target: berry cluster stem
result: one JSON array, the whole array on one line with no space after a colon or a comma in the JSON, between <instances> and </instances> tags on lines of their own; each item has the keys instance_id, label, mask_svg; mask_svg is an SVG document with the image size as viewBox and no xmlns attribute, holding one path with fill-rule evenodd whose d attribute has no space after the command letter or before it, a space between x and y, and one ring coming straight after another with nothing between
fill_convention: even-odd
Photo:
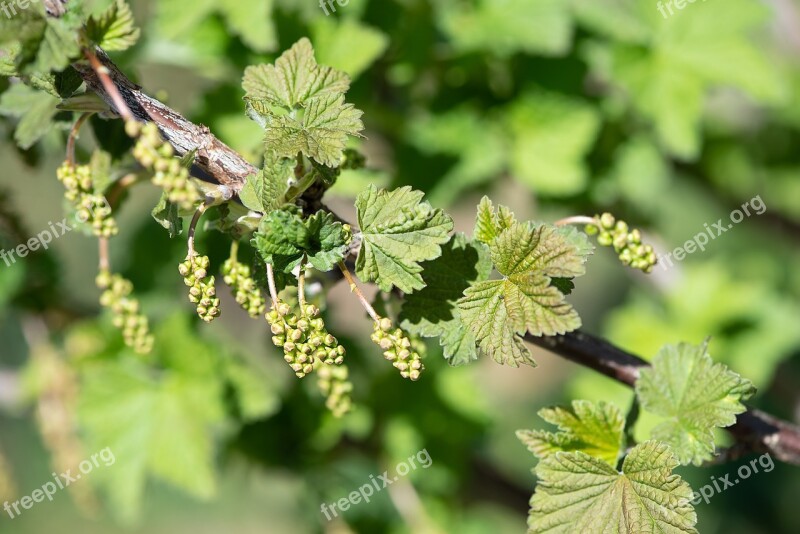
<instances>
[{"instance_id":1,"label":"berry cluster stem","mask_svg":"<svg viewBox=\"0 0 800 534\"><path fill-rule=\"evenodd\" d=\"M377 323L381 322L381 318L377 313L365 297L356 283L356 281L343 261L339 261L338 265L349 285L350 289L356 296L364 308L373 320Z\"/></svg>"}]
</instances>

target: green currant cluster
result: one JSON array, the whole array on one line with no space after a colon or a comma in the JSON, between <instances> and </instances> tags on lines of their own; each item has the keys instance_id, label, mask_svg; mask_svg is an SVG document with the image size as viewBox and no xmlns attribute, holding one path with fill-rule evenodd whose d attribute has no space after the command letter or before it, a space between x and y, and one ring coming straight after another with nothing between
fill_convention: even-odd
<instances>
[{"instance_id":1,"label":"green currant cluster","mask_svg":"<svg viewBox=\"0 0 800 534\"><path fill-rule=\"evenodd\" d=\"M133 155L142 166L156 172L151 182L166 192L169 201L186 211L192 210L194 205L200 196L197 188L190 180L189 170L181 164L180 160L174 158L174 149L170 144L162 140L158 128L155 123L142 124L135 121L129 121L126 125L126 132L132 137L137 138L137 142L133 150Z\"/></svg>"},{"instance_id":2,"label":"green currant cluster","mask_svg":"<svg viewBox=\"0 0 800 534\"><path fill-rule=\"evenodd\" d=\"M232 257L225 261L222 267L223 281L233 290L236 302L242 306L252 318L257 318L265 313L266 306L265 300L255 281L252 277L250 268L248 266L241 264Z\"/></svg>"},{"instance_id":3,"label":"green currant cluster","mask_svg":"<svg viewBox=\"0 0 800 534\"><path fill-rule=\"evenodd\" d=\"M299 378L303 377L312 372L316 361L320 361L328 365L338 365L343 362L345 350L327 330L321 317L319 308L311 304L306 304L302 309L302 314L299 318L284 301L280 301L266 316L273 334L272 343L284 349L284 358Z\"/></svg>"},{"instance_id":4,"label":"green currant cluster","mask_svg":"<svg viewBox=\"0 0 800 534\"><path fill-rule=\"evenodd\" d=\"M349 380L349 371L347 365L333 365L321 364L317 366L318 386L320 391L326 398L326 407L332 412L335 417L342 417L351 410L352 402L350 395L353 389L353 385Z\"/></svg>"},{"instance_id":5,"label":"green currant cluster","mask_svg":"<svg viewBox=\"0 0 800 534\"><path fill-rule=\"evenodd\" d=\"M220 299L216 297L215 282L215 276L208 276L210 261L208 256L188 256L185 261L179 265L179 271L184 279L185 284L189 287L189 300L197 305L197 313L203 321L210 322L220 315Z\"/></svg>"},{"instance_id":6,"label":"green currant cluster","mask_svg":"<svg viewBox=\"0 0 800 534\"><path fill-rule=\"evenodd\" d=\"M640 231L636 229L630 230L627 223L621 220L617 221L609 212L596 217L597 226L588 226L586 229L589 234L597 233L599 229L598 242L601 246L612 246L619 256L622 263L647 273L652 271L657 262L657 258L652 246L642 244Z\"/></svg>"},{"instance_id":7,"label":"green currant cluster","mask_svg":"<svg viewBox=\"0 0 800 534\"><path fill-rule=\"evenodd\" d=\"M103 291L100 298L100 304L104 307L110 309L113 314L113 323L115 327L121 330L125 344L140 354L147 354L151 352L155 338L149 333L148 319L140 311L139 301L130 297L133 291L133 284L116 273L112 275L108 270L101 270L96 279L96 286Z\"/></svg>"},{"instance_id":8,"label":"green currant cluster","mask_svg":"<svg viewBox=\"0 0 800 534\"><path fill-rule=\"evenodd\" d=\"M98 237L112 237L118 233L118 227L112 215L112 211L104 196L94 193L90 166L84 165L78 166L66 161L57 169L57 176L59 180L66 188L65 197L76 210L76 218L80 221L91 225L93 234Z\"/></svg>"},{"instance_id":9,"label":"green currant cluster","mask_svg":"<svg viewBox=\"0 0 800 534\"><path fill-rule=\"evenodd\" d=\"M420 354L412 346L411 341L403 330L398 328L392 332L393 325L391 320L387 318L382 318L375 323L371 340L383 349L385 358L393 363L393 366L400 370L401 376L415 381L419 379L421 373L424 369Z\"/></svg>"}]
</instances>

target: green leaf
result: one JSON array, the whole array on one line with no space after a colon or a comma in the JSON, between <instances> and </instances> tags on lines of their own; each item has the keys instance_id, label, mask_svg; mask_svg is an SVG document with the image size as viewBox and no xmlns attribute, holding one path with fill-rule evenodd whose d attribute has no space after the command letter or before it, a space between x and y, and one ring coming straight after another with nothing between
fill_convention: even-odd
<instances>
[{"instance_id":1,"label":"green leaf","mask_svg":"<svg viewBox=\"0 0 800 534\"><path fill-rule=\"evenodd\" d=\"M232 387L235 393L240 415L243 421L250 422L264 418L276 412L281 403L271 379L268 374L243 361L231 359L225 363L225 374L228 382Z\"/></svg>"},{"instance_id":2,"label":"green leaf","mask_svg":"<svg viewBox=\"0 0 800 534\"><path fill-rule=\"evenodd\" d=\"M121 51L132 47L139 39L140 31L135 25L135 21L131 9L125 0L117 0L107 10L96 18L92 17L87 21L86 29L88 37L106 51Z\"/></svg>"},{"instance_id":3,"label":"green leaf","mask_svg":"<svg viewBox=\"0 0 800 534\"><path fill-rule=\"evenodd\" d=\"M489 181L503 173L507 162L507 140L498 121L490 120L469 108L460 108L446 113L416 119L411 122L406 138L414 147L427 154L443 154L457 158L457 163L433 185L428 194L431 202L436 205L449 205L456 201L464 190Z\"/></svg>"},{"instance_id":4,"label":"green leaf","mask_svg":"<svg viewBox=\"0 0 800 534\"><path fill-rule=\"evenodd\" d=\"M276 210L264 216L253 238L252 243L264 261L285 273L289 273L305 259L316 269L322 271L332 270L338 261L342 260L347 249L346 237L342 224L336 221L330 212L319 212L306 219L302 219L299 214L286 210Z\"/></svg>"},{"instance_id":5,"label":"green leaf","mask_svg":"<svg viewBox=\"0 0 800 534\"><path fill-rule=\"evenodd\" d=\"M561 334L580 328L581 320L559 289L551 284L551 277L569 278L584 275L587 252L574 244L568 237L553 226L514 223L499 234L490 244L493 263L504 278L476 283L466 290L458 305L463 320L474 334L481 350L499 362L515 367L521 363L535 365L529 350L525 346L521 336L527 332L536 336ZM484 203L484 211L491 209L488 203Z\"/></svg>"},{"instance_id":6,"label":"green leaf","mask_svg":"<svg viewBox=\"0 0 800 534\"><path fill-rule=\"evenodd\" d=\"M572 26L568 3L563 0L476 0L469 2L454 2L440 1L436 4L442 6L438 11L439 25L450 38L454 47L461 52L489 51L499 55L508 55L519 51L549 55L565 54L569 49L572 39Z\"/></svg>"},{"instance_id":7,"label":"green leaf","mask_svg":"<svg viewBox=\"0 0 800 534\"><path fill-rule=\"evenodd\" d=\"M406 296L400 317L402 322L402 327L412 333L425 337L439 337L445 358L453 365L461 365L477 359L476 341L472 333L461 320L456 304L463 293L472 283L488 279L492 266L487 247L479 243L473 243L463 234L454 234L450 241L442 247L442 253L439 258L421 264L423 281L425 288Z\"/></svg>"},{"instance_id":8,"label":"green leaf","mask_svg":"<svg viewBox=\"0 0 800 534\"><path fill-rule=\"evenodd\" d=\"M696 514L690 503L692 492L688 484L672 471L679 464L665 444L649 440L633 448L623 462L621 473L604 461L581 452L563 452L545 456L534 469L539 481L530 502L531 507L528 522L529 533L574 534L640 534L645 533L696 534Z\"/></svg>"},{"instance_id":9,"label":"green leaf","mask_svg":"<svg viewBox=\"0 0 800 534\"><path fill-rule=\"evenodd\" d=\"M559 407L542 409L537 414L547 422L558 426L559 432L555 433L538 430L517 430L517 436L540 460L561 451L566 452L580 451L588 455L602 460L612 467L616 467L619 455L623 445L625 418L615 405L602 402L596 404L589 401L573 400L571 410Z\"/></svg>"},{"instance_id":10,"label":"green leaf","mask_svg":"<svg viewBox=\"0 0 800 534\"><path fill-rule=\"evenodd\" d=\"M699 465L712 458L715 450L713 432L714 428L730 426L736 422L736 415L747 410L741 402L754 394L755 389L750 381L729 370L725 365L713 362L704 345L696 346L684 344L664 346L652 363L652 368L642 370L636 384L637 395L644 410L669 418L653 429L652 438L663 441L671 446L682 464L692 463Z\"/></svg>"},{"instance_id":11,"label":"green leaf","mask_svg":"<svg viewBox=\"0 0 800 534\"><path fill-rule=\"evenodd\" d=\"M588 182L588 171L584 159L593 144L600 126L600 119L596 112L588 103L549 92L538 91L529 94L517 100L507 112L507 120L513 141L511 152L511 168L514 176L540 194L559 196L573 195L584 191Z\"/></svg>"},{"instance_id":12,"label":"green leaf","mask_svg":"<svg viewBox=\"0 0 800 534\"><path fill-rule=\"evenodd\" d=\"M331 167L339 167L348 136L357 136L364 127L360 119L362 112L350 104L346 104L344 98L350 82L347 75L330 67L319 66L316 62L313 49L308 39L303 38L277 59L274 65L251 66L246 69L243 82L249 115L262 125L266 131L265 141L267 149L285 157L294 157L300 152L319 163Z\"/></svg>"},{"instance_id":13,"label":"green leaf","mask_svg":"<svg viewBox=\"0 0 800 534\"><path fill-rule=\"evenodd\" d=\"M390 291L393 286L407 293L426 287L421 275L422 269L419 262L435 259L441 255L441 245L447 242L453 227L453 220L441 210L432 208L430 204L422 201L424 194L407 186L392 191L380 190L372 185L359 195L355 202L362 239L362 245L356 263L357 274L363 281L374 281L382 291Z\"/></svg>"},{"instance_id":14,"label":"green leaf","mask_svg":"<svg viewBox=\"0 0 800 534\"><path fill-rule=\"evenodd\" d=\"M385 34L352 18L338 19L331 17L318 17L312 25L313 41L316 46L320 63L331 66L348 74L351 78L355 79L381 56L388 47L389 39Z\"/></svg>"},{"instance_id":15,"label":"green leaf","mask_svg":"<svg viewBox=\"0 0 800 534\"><path fill-rule=\"evenodd\" d=\"M235 2L218 2L217 7L222 11L231 30L240 36L245 44L254 50L260 52L269 52L275 50L278 44L276 29L273 20L273 0L239 0Z\"/></svg>"},{"instance_id":16,"label":"green leaf","mask_svg":"<svg viewBox=\"0 0 800 534\"><path fill-rule=\"evenodd\" d=\"M82 26L82 17L71 8L62 18L48 17L42 38L39 44L36 60L31 67L30 71L41 72L60 71L66 68L74 60L80 57L80 47L78 41L78 33Z\"/></svg>"},{"instance_id":17,"label":"green leaf","mask_svg":"<svg viewBox=\"0 0 800 534\"><path fill-rule=\"evenodd\" d=\"M19 84L13 86L0 96L0 114L15 117L21 117L17 125L14 136L16 142L22 149L27 149L32 146L51 129L53 120L58 111L57 106L60 100L45 92L35 90L23 85Z\"/></svg>"},{"instance_id":18,"label":"green leaf","mask_svg":"<svg viewBox=\"0 0 800 534\"><path fill-rule=\"evenodd\" d=\"M516 223L516 220L511 210L504 206L499 206L496 211L492 202L487 196L484 196L479 203L474 232L474 238L482 243L489 244L504 230Z\"/></svg>"},{"instance_id":19,"label":"green leaf","mask_svg":"<svg viewBox=\"0 0 800 534\"><path fill-rule=\"evenodd\" d=\"M319 163L331 167L338 167L349 136L357 136L364 127L360 117L364 114L351 104L346 104L342 95L329 95L323 98L313 99L299 115L283 115L275 117L267 123L265 141L267 149L275 151L279 156L290 157L295 156L300 152ZM265 109L252 102L253 108L259 113Z\"/></svg>"},{"instance_id":20,"label":"green leaf","mask_svg":"<svg viewBox=\"0 0 800 534\"><path fill-rule=\"evenodd\" d=\"M350 81L347 75L330 67L318 65L314 57L313 47L307 38L302 38L276 60L274 65L249 66L245 71L243 85L248 100L265 102L270 105L280 107L288 112L299 107L305 107L316 100L344 94L349 88Z\"/></svg>"},{"instance_id":21,"label":"green leaf","mask_svg":"<svg viewBox=\"0 0 800 534\"><path fill-rule=\"evenodd\" d=\"M240 200L248 209L262 213L268 213L280 208L283 203L285 194L289 186L289 181L294 179L294 170L291 160L277 157L274 153L268 152L265 158L264 166L257 174L248 176L239 196Z\"/></svg>"},{"instance_id":22,"label":"green leaf","mask_svg":"<svg viewBox=\"0 0 800 534\"><path fill-rule=\"evenodd\" d=\"M90 450L110 449L115 458L114 465L92 474L106 489L114 510L124 521L133 522L140 509L148 476L157 477L198 498L207 499L213 496L216 490L214 459L214 430L225 421L224 382L219 372L221 348L200 339L190 326L189 319L180 313L165 321L157 333L156 349L163 366L157 374L139 358L125 353L116 356L113 360L95 359L82 370L78 404L78 415Z\"/></svg>"},{"instance_id":23,"label":"green leaf","mask_svg":"<svg viewBox=\"0 0 800 534\"><path fill-rule=\"evenodd\" d=\"M606 33L611 26L607 17L626 18L631 31L630 42L615 42L592 49L587 56L598 77L611 82L623 91L633 108L652 123L661 142L670 153L684 160L694 160L699 156L701 147L701 125L706 97L717 86L729 86L741 89L759 102L772 104L783 101L787 94L785 81L765 52L766 47L752 35L762 29L769 15L769 7L746 0L732 0L723 4L716 2L699 3L672 16L663 16L646 0L607 4L606 17L598 17L596 13L583 21Z\"/></svg>"},{"instance_id":24,"label":"green leaf","mask_svg":"<svg viewBox=\"0 0 800 534\"><path fill-rule=\"evenodd\" d=\"M170 239L178 236L182 233L183 221L179 214L179 209L177 205L169 201L167 193L163 193L158 203L153 209L151 213L152 217L163 227L168 230Z\"/></svg>"}]
</instances>

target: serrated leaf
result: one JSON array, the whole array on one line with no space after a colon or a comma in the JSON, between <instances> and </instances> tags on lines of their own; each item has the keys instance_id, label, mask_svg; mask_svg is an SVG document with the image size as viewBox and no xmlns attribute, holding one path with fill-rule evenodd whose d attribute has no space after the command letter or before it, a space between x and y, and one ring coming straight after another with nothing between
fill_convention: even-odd
<instances>
[{"instance_id":1,"label":"serrated leaf","mask_svg":"<svg viewBox=\"0 0 800 534\"><path fill-rule=\"evenodd\" d=\"M306 219L302 219L298 214L285 210L276 210L264 216L251 242L266 263L272 264L278 270L289 273L305 259L317 270L326 271L333 269L337 262L343 259L347 248L347 242L342 224L334 220L333 215L327 212L319 212Z\"/></svg>"},{"instance_id":2,"label":"serrated leaf","mask_svg":"<svg viewBox=\"0 0 800 534\"><path fill-rule=\"evenodd\" d=\"M262 213L268 213L281 207L284 195L289 187L288 183L294 176L291 160L276 157L273 152L268 152L263 167L258 174L248 176L244 185L239 194L239 198L248 209Z\"/></svg>"},{"instance_id":3,"label":"serrated leaf","mask_svg":"<svg viewBox=\"0 0 800 534\"><path fill-rule=\"evenodd\" d=\"M517 436L528 448L531 452L541 459L560 451L567 452L579 451L604 461L612 467L616 467L618 458L623 445L625 418L621 412L615 405L602 402L596 404L589 401L573 400L571 410L559 407L546 408L539 411L538 415L547 422L558 426L559 432L555 433L538 430L517 430Z\"/></svg>"},{"instance_id":4,"label":"serrated leaf","mask_svg":"<svg viewBox=\"0 0 800 534\"><path fill-rule=\"evenodd\" d=\"M434 259L441 255L441 245L447 242L453 227L453 220L441 210L432 208L429 203L422 201L424 194L407 186L392 191L380 190L372 185L355 199L359 225L362 235L362 245L356 263L357 274L362 280L375 282L382 291L390 291L393 286L407 293L426 287L421 275L420 262Z\"/></svg>"},{"instance_id":5,"label":"serrated leaf","mask_svg":"<svg viewBox=\"0 0 800 534\"><path fill-rule=\"evenodd\" d=\"M316 100L345 93L349 88L350 81L347 75L332 68L318 65L314 57L313 47L307 38L302 38L276 60L274 65L249 66L245 71L243 85L248 100L263 101L288 111L293 110L298 107L305 107Z\"/></svg>"},{"instance_id":6,"label":"serrated leaf","mask_svg":"<svg viewBox=\"0 0 800 534\"><path fill-rule=\"evenodd\" d=\"M14 137L18 145L25 150L32 146L51 129L53 119L58 112L57 107L60 100L45 92L35 90L23 85L15 85L0 96L0 114L20 118L15 131Z\"/></svg>"},{"instance_id":7,"label":"serrated leaf","mask_svg":"<svg viewBox=\"0 0 800 534\"><path fill-rule=\"evenodd\" d=\"M534 469L539 481L530 502L531 507L528 522L529 533L568 534L578 533L587 534L696 534L696 514L690 503L692 491L688 484L671 471L679 465L667 445L654 441L648 441L633 448L623 462L621 473L604 461L581 452L561 452L546 456Z\"/></svg>"},{"instance_id":8,"label":"serrated leaf","mask_svg":"<svg viewBox=\"0 0 800 534\"><path fill-rule=\"evenodd\" d=\"M125 0L116 0L106 11L96 17L90 17L86 25L87 36L95 43L106 51L121 51L130 48L137 42L141 31L136 27L132 11Z\"/></svg>"},{"instance_id":9,"label":"serrated leaf","mask_svg":"<svg viewBox=\"0 0 800 534\"><path fill-rule=\"evenodd\" d=\"M754 394L755 389L750 381L729 370L725 365L713 362L704 345L698 346L683 344L664 346L652 362L652 368L642 370L636 384L636 392L644 410L669 418L653 429L652 438L666 442L674 449L681 464L693 463L697 465L712 458L715 449L712 429L730 426L736 422L736 415L747 410L741 402Z\"/></svg>"},{"instance_id":10,"label":"serrated leaf","mask_svg":"<svg viewBox=\"0 0 800 534\"><path fill-rule=\"evenodd\" d=\"M166 193L162 193L161 198L158 203L153 209L151 213L152 217L164 228L168 230L170 239L176 237L182 233L183 221L179 214L179 209L177 204L170 202Z\"/></svg>"},{"instance_id":11,"label":"serrated leaf","mask_svg":"<svg viewBox=\"0 0 800 534\"><path fill-rule=\"evenodd\" d=\"M456 304L470 284L487 279L491 273L492 267L487 247L479 243L473 243L463 234L454 234L450 241L442 247L442 253L439 258L421 264L423 281L425 288L406 296L400 316L402 322L401 326L410 332L425 337L438 337L446 358L453 365L461 365L477 359L476 342L474 336L461 319Z\"/></svg>"},{"instance_id":12,"label":"serrated leaf","mask_svg":"<svg viewBox=\"0 0 800 534\"><path fill-rule=\"evenodd\" d=\"M478 282L466 290L458 305L462 319L475 336L481 350L499 362L515 367L521 363L536 365L520 337L527 332L536 336L561 334L579 328L581 324L578 314L565 299L563 294L551 282L551 277L568 278L584 275L587 252L574 243L570 236L549 225L525 224L514 222L491 241L490 247L493 263L504 279ZM480 232L487 238L495 231L495 222L488 222ZM491 204L483 202L483 219L492 221L485 216L491 212Z\"/></svg>"},{"instance_id":13,"label":"serrated leaf","mask_svg":"<svg viewBox=\"0 0 800 534\"><path fill-rule=\"evenodd\" d=\"M477 210L476 224L474 230L474 238L482 243L489 244L504 230L516 222L516 220L512 212L504 206L500 206L496 211L492 202L487 196L484 196L479 203Z\"/></svg>"},{"instance_id":14,"label":"serrated leaf","mask_svg":"<svg viewBox=\"0 0 800 534\"><path fill-rule=\"evenodd\" d=\"M266 131L265 139L267 150L273 151L279 156L294 157L301 152L318 163L331 167L338 167L349 135L358 136L363 128L360 118L363 113L350 104L345 103L344 94L349 87L350 80L347 75L332 68L318 65L310 42L304 37L277 59L274 65L261 65L248 67L245 72L243 83L249 116L264 127Z\"/></svg>"},{"instance_id":15,"label":"serrated leaf","mask_svg":"<svg viewBox=\"0 0 800 534\"><path fill-rule=\"evenodd\" d=\"M78 33L82 26L82 17L70 7L68 12L60 18L48 17L42 38L40 42L36 59L30 70L36 72L60 71L66 68L72 61L80 56L80 47L78 41Z\"/></svg>"},{"instance_id":16,"label":"serrated leaf","mask_svg":"<svg viewBox=\"0 0 800 534\"><path fill-rule=\"evenodd\" d=\"M271 150L284 157L296 156L300 152L317 162L330 167L338 167L349 136L358 136L364 127L360 117L364 114L351 104L346 104L343 95L329 95L309 101L303 111L298 117L289 114L278 116L267 122L265 141L267 150Z\"/></svg>"}]
</instances>

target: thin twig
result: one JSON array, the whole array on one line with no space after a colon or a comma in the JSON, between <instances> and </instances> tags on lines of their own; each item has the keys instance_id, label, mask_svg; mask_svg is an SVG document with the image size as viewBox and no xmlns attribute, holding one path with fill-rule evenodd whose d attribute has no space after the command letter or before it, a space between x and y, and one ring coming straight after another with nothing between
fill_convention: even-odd
<instances>
[{"instance_id":1,"label":"thin twig","mask_svg":"<svg viewBox=\"0 0 800 534\"><path fill-rule=\"evenodd\" d=\"M372 319L376 322L380 322L381 317L379 316L358 287L354 278L342 260L338 264L341 271L348 283L352 292L354 293Z\"/></svg>"},{"instance_id":2,"label":"thin twig","mask_svg":"<svg viewBox=\"0 0 800 534\"><path fill-rule=\"evenodd\" d=\"M275 283L273 267L271 263L266 263L268 284L271 298L273 304L273 308L277 308L278 304L278 294Z\"/></svg>"},{"instance_id":3,"label":"thin twig","mask_svg":"<svg viewBox=\"0 0 800 534\"><path fill-rule=\"evenodd\" d=\"M188 228L188 251L187 258L192 258L196 255L195 246L195 235L198 222L208 207L208 203L202 203L195 212Z\"/></svg>"},{"instance_id":4,"label":"thin twig","mask_svg":"<svg viewBox=\"0 0 800 534\"><path fill-rule=\"evenodd\" d=\"M75 145L79 132L85 121L93 115L93 112L88 112L81 115L75 122L70 130L67 141L66 152L66 159L70 165L75 165L76 160L75 153Z\"/></svg>"},{"instance_id":5,"label":"thin twig","mask_svg":"<svg viewBox=\"0 0 800 534\"><path fill-rule=\"evenodd\" d=\"M100 62L94 50L88 47L84 49L84 54L98 77L106 92L111 99L117 112L127 121L131 121L136 120L117 87L109 76L110 72L108 68Z\"/></svg>"},{"instance_id":6,"label":"thin twig","mask_svg":"<svg viewBox=\"0 0 800 534\"><path fill-rule=\"evenodd\" d=\"M109 246L109 241L107 237L99 237L98 240L99 264L99 269L101 272L110 271Z\"/></svg>"},{"instance_id":7,"label":"thin twig","mask_svg":"<svg viewBox=\"0 0 800 534\"><path fill-rule=\"evenodd\" d=\"M592 217L584 216L572 216L560 220L555 222L555 226L578 225L590 225L597 226L598 222L596 218Z\"/></svg>"},{"instance_id":8,"label":"thin twig","mask_svg":"<svg viewBox=\"0 0 800 534\"><path fill-rule=\"evenodd\" d=\"M305 271L304 267L305 262L305 258L303 258L303 262L301 264L300 270L297 277L298 283L298 302L300 307L300 311L304 313L306 303L305 290Z\"/></svg>"}]
</instances>

